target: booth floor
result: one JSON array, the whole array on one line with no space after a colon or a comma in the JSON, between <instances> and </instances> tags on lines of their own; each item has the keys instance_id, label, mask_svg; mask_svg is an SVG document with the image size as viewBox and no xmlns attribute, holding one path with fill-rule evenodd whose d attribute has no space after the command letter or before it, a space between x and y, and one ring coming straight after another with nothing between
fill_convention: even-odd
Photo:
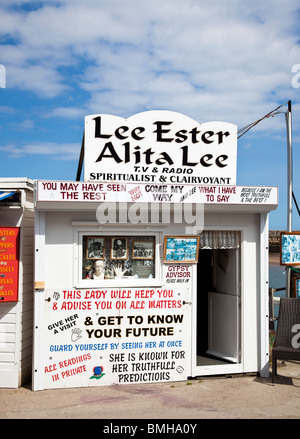
<instances>
[{"instance_id":1,"label":"booth floor","mask_svg":"<svg viewBox=\"0 0 300 439\"><path fill-rule=\"evenodd\" d=\"M0 389L1 412L0 419L60 419L145 420L216 419L300 419L300 363L294 362L282 363L278 361L278 373L274 386L271 381L271 376L267 378L262 378L256 375L244 375L202 378L178 382L120 385L114 386L47 390L35 392L31 391L31 384L15 389Z\"/></svg>"}]
</instances>

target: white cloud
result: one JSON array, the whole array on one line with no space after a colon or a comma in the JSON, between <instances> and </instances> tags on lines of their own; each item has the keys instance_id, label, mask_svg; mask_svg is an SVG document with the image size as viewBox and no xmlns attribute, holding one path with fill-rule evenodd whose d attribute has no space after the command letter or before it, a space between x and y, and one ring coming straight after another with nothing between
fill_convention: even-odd
<instances>
[{"instance_id":1,"label":"white cloud","mask_svg":"<svg viewBox=\"0 0 300 439\"><path fill-rule=\"evenodd\" d=\"M76 143L66 143L44 142L30 142L22 144L17 144L11 143L4 146L0 146L0 150L6 153L14 158L19 158L28 155L45 155L49 156L54 159L65 160L78 160L80 152L81 145Z\"/></svg>"},{"instance_id":2,"label":"white cloud","mask_svg":"<svg viewBox=\"0 0 300 439\"><path fill-rule=\"evenodd\" d=\"M86 114L86 110L84 108L78 107L57 107L47 112L43 115L43 117L48 118L53 117L57 117L69 119L83 119Z\"/></svg>"},{"instance_id":3,"label":"white cloud","mask_svg":"<svg viewBox=\"0 0 300 439\"><path fill-rule=\"evenodd\" d=\"M35 124L33 120L31 119L26 119L17 125L17 129L20 130L29 130L33 128L34 128Z\"/></svg>"},{"instance_id":4,"label":"white cloud","mask_svg":"<svg viewBox=\"0 0 300 439\"><path fill-rule=\"evenodd\" d=\"M7 65L7 85L27 90L47 98L57 97L80 88L86 95L85 109L90 112L101 112L117 114L126 117L134 113L148 109L164 108L179 111L197 119L221 119L243 125L288 99L299 96L299 90L293 89L291 67L300 60L300 48L298 42L298 0L283 2L279 0L254 1L218 0L213 2L206 0L151 0L110 1L98 0L69 0L45 3L39 8L39 2L31 2L33 9L26 12L23 8L12 9L11 5L22 6L23 1L3 2L0 13L4 20L4 26L0 30L0 36L14 38L17 43L12 45L9 39L0 52L2 63ZM71 118L82 117L82 107L75 108L74 101L71 108L62 105L47 115Z\"/></svg>"},{"instance_id":5,"label":"white cloud","mask_svg":"<svg viewBox=\"0 0 300 439\"><path fill-rule=\"evenodd\" d=\"M7 114L12 114L16 113L16 110L14 108L6 106L0 105L0 113Z\"/></svg>"},{"instance_id":6,"label":"white cloud","mask_svg":"<svg viewBox=\"0 0 300 439\"><path fill-rule=\"evenodd\" d=\"M7 87L16 87L25 90L30 91L47 98L51 98L56 96L69 88L67 84L62 84L62 76L53 68L41 65L27 65L25 66L9 66L7 69Z\"/></svg>"}]
</instances>

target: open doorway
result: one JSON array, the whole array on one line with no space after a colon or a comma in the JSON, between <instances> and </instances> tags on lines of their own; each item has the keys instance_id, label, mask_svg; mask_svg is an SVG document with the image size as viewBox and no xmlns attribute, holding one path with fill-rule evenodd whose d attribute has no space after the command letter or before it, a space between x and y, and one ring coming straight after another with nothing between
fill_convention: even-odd
<instances>
[{"instance_id":1,"label":"open doorway","mask_svg":"<svg viewBox=\"0 0 300 439\"><path fill-rule=\"evenodd\" d=\"M236 363L240 363L240 351L241 329L240 321L241 307L240 278L240 232L212 232L203 232L207 235L201 240L197 268L197 309L196 350L197 366L210 366ZM231 238L234 233L234 239Z\"/></svg>"}]
</instances>

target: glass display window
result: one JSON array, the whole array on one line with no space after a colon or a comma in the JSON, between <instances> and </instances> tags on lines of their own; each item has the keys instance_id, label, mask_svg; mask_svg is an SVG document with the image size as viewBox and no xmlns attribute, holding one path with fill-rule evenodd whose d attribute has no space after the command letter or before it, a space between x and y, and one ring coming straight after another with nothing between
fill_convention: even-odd
<instances>
[{"instance_id":1,"label":"glass display window","mask_svg":"<svg viewBox=\"0 0 300 439\"><path fill-rule=\"evenodd\" d=\"M138 284L142 282L151 283L159 278L160 269L158 268L160 261L157 255L158 236L153 235L149 236L127 235L111 236L97 235L93 233L81 232L79 237L80 267L79 282L81 286L86 285L109 284L119 280L126 282L133 282L133 284Z\"/></svg>"}]
</instances>

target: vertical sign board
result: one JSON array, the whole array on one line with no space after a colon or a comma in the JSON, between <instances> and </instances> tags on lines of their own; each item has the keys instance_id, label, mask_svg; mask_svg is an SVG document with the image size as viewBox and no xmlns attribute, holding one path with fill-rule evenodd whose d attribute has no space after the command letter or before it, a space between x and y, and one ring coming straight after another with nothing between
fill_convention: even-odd
<instances>
[{"instance_id":1,"label":"vertical sign board","mask_svg":"<svg viewBox=\"0 0 300 439\"><path fill-rule=\"evenodd\" d=\"M18 292L19 270L19 227L0 227L0 302L14 302L18 301Z\"/></svg>"}]
</instances>

